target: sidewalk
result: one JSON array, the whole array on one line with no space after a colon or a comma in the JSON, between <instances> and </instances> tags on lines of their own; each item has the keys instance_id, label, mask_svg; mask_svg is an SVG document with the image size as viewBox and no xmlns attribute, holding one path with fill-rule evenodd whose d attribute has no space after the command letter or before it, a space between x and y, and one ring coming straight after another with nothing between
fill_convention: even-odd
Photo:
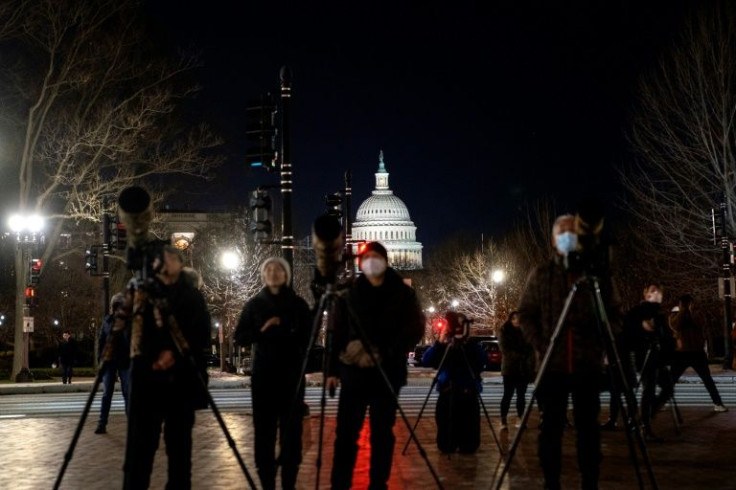
<instances>
[{"instance_id":1,"label":"sidewalk","mask_svg":"<svg viewBox=\"0 0 736 490\"><path fill-rule=\"evenodd\" d=\"M50 393L61 393L90 392L94 382L94 378L75 378L72 384L65 385L61 383L60 379L27 383L0 383L0 395ZM209 389L241 389L250 387L250 376L238 375L216 371L209 371ZM408 384L416 386L429 386L435 374L434 370L430 368L410 368ZM725 383L736 383L736 370L724 371L722 365L711 364L710 367L712 375L716 384ZM502 378L499 372L493 371L485 371L481 374L484 384L502 384ZM701 383L699 376L689 367L680 379L678 383ZM321 386L322 380L322 373L312 373L307 375L307 386ZM116 391L120 391L120 384L116 383Z\"/></svg>"},{"instance_id":2,"label":"sidewalk","mask_svg":"<svg viewBox=\"0 0 736 490\"><path fill-rule=\"evenodd\" d=\"M647 445L659 488L692 490L709 489L734 489L732 452L727 449L736 445L736 410L719 415L705 409L685 408L682 412L685 423L679 436L675 435L672 425L665 418L661 421L658 433L667 439L665 443ZM0 454L0 488L37 490L52 488L76 426L76 421L60 417L3 420L0 424L0 438L3 442L3 450ZM122 487L122 467L125 442L125 416L117 414L111 416L106 435L94 435L94 421L87 422L63 481L61 489L117 489ZM503 460L486 423L482 423L481 446L477 453L469 455L454 454L450 456L439 453L434 442L436 430L432 417L423 417L416 433L445 489L489 489ZM194 430L193 489L247 489L247 483L225 438L213 415L207 411L198 412ZM607 490L629 490L637 487L634 468L630 459L624 431L603 433L600 488ZM390 489L433 489L437 486L426 464L414 445L403 456L400 452L409 434L401 420L397 420L394 461L389 484ZM536 453L537 416L535 412L519 447L503 490L542 488L542 478ZM303 490L314 489L317 476L319 417L315 415L305 420L304 457L296 487ZM251 475L256 478L253 451L252 416L225 412L223 417ZM579 488L574 430L565 430L563 442L563 489ZM329 488L329 476L332 465L335 424L335 417L326 417L319 489ZM367 489L369 464L369 429L363 428L354 479L354 488ZM160 447L155 462L151 488L163 488L166 480L166 457L164 449ZM500 430L495 419L493 425L501 446L506 453L517 429Z\"/></svg>"}]
</instances>

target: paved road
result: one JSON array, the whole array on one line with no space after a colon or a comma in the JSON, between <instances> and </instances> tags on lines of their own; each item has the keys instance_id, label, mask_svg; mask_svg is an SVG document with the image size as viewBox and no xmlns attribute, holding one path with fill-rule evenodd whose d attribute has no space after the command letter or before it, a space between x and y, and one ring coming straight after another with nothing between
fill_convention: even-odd
<instances>
[{"instance_id":1,"label":"paved road","mask_svg":"<svg viewBox=\"0 0 736 490\"><path fill-rule=\"evenodd\" d=\"M64 416L75 417L80 414L89 395L85 393L46 393L40 394L0 396L0 418ZM251 413L252 407L249 389L222 389L210 391L222 413ZM699 383L681 383L677 385L676 399L680 407L711 407L712 403L703 385ZM407 386L402 389L400 395L401 406L408 416L417 416L429 390L428 386ZM498 416L502 387L498 384L485 384L482 398L491 416ZM736 408L736 384L719 384L718 388L727 407ZM306 399L312 414L319 413L321 388L311 387L306 389ZM123 401L120 393L116 392L113 399L112 414L123 413ZM328 399L326 414L331 417L336 414L337 401ZM434 413L436 393L432 393L425 413L428 416ZM92 418L99 412L99 394L92 405ZM602 393L602 404L607 407L608 393Z\"/></svg>"}]
</instances>

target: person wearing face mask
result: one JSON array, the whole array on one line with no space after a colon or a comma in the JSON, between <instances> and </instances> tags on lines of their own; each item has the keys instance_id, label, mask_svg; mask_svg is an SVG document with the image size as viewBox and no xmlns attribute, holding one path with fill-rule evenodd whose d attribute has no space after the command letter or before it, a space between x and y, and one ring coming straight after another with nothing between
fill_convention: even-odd
<instances>
[{"instance_id":1,"label":"person wearing face mask","mask_svg":"<svg viewBox=\"0 0 736 490\"><path fill-rule=\"evenodd\" d=\"M597 489L601 456L599 422L600 401L599 388L603 357L603 344L599 330L593 290L587 282L582 282L576 292L536 392L541 416L540 432L538 442L538 455L544 476L546 489L560 489L562 438L566 417L568 396L572 394L577 444L577 457L582 489ZM572 287L583 274L567 269L570 253L578 251L576 216L562 215L555 220L552 231L552 244L555 252L551 258L533 269L528 278L522 295L519 311L522 332L535 351L537 360L541 361L550 346L550 340ZM602 296L612 326L615 330L620 320L617 294L609 275L599 278Z\"/></svg>"},{"instance_id":2,"label":"person wearing face mask","mask_svg":"<svg viewBox=\"0 0 736 490\"><path fill-rule=\"evenodd\" d=\"M252 345L252 369L251 384L256 467L262 486L265 490L275 489L277 466L275 451L277 427L279 431L280 455L277 463L281 465L281 484L283 489L295 489L299 466L301 462L302 411L294 408L295 396L311 331L311 314L306 301L297 295L291 287L291 270L287 261L278 257L270 257L261 264L261 278L264 288L244 306L234 335L235 344L242 346ZM303 382L296 401L298 407L303 407L304 383Z\"/></svg>"},{"instance_id":3,"label":"person wearing face mask","mask_svg":"<svg viewBox=\"0 0 736 490\"><path fill-rule=\"evenodd\" d=\"M363 424L366 408L370 407L370 444L371 448L370 489L385 489L390 475L395 439L393 431L396 415L396 402L386 382L374 362L378 362L396 395L407 380L406 354L424 335L425 320L413 289L405 284L400 275L388 265L387 249L377 242L368 242L360 257L360 269L362 273L342 295L337 303L336 324L333 342L333 355L328 369L327 388L334 389L340 383L340 390L331 482L333 489L349 489L351 485L358 449L357 441ZM361 341L361 332L365 335L367 343ZM373 356L369 354L365 349L371 349Z\"/></svg>"}]
</instances>

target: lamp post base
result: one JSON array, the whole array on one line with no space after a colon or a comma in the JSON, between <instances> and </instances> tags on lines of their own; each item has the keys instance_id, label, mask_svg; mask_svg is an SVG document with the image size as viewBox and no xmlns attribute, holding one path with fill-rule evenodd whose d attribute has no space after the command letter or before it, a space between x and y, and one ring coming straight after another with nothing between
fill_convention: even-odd
<instances>
[{"instance_id":1,"label":"lamp post base","mask_svg":"<svg viewBox=\"0 0 736 490\"><path fill-rule=\"evenodd\" d=\"M18 383L29 382L33 382L34 380L33 376L31 372L28 368L22 368L16 376L15 378L15 382Z\"/></svg>"}]
</instances>

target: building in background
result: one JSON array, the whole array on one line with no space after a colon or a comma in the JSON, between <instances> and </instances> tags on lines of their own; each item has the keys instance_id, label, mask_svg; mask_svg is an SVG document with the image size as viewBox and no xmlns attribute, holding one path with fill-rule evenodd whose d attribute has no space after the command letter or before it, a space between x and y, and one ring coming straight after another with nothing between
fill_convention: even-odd
<instances>
[{"instance_id":1,"label":"building in background","mask_svg":"<svg viewBox=\"0 0 736 490\"><path fill-rule=\"evenodd\" d=\"M379 156L379 166L376 175L376 186L371 195L359 207L352 228L352 239L357 242L364 241L378 241L387 248L390 267L401 270L414 270L422 268L422 244L416 241L416 227L411 220L408 209L404 202L393 193L389 186L388 179L389 175L385 166L383 150Z\"/></svg>"}]
</instances>

